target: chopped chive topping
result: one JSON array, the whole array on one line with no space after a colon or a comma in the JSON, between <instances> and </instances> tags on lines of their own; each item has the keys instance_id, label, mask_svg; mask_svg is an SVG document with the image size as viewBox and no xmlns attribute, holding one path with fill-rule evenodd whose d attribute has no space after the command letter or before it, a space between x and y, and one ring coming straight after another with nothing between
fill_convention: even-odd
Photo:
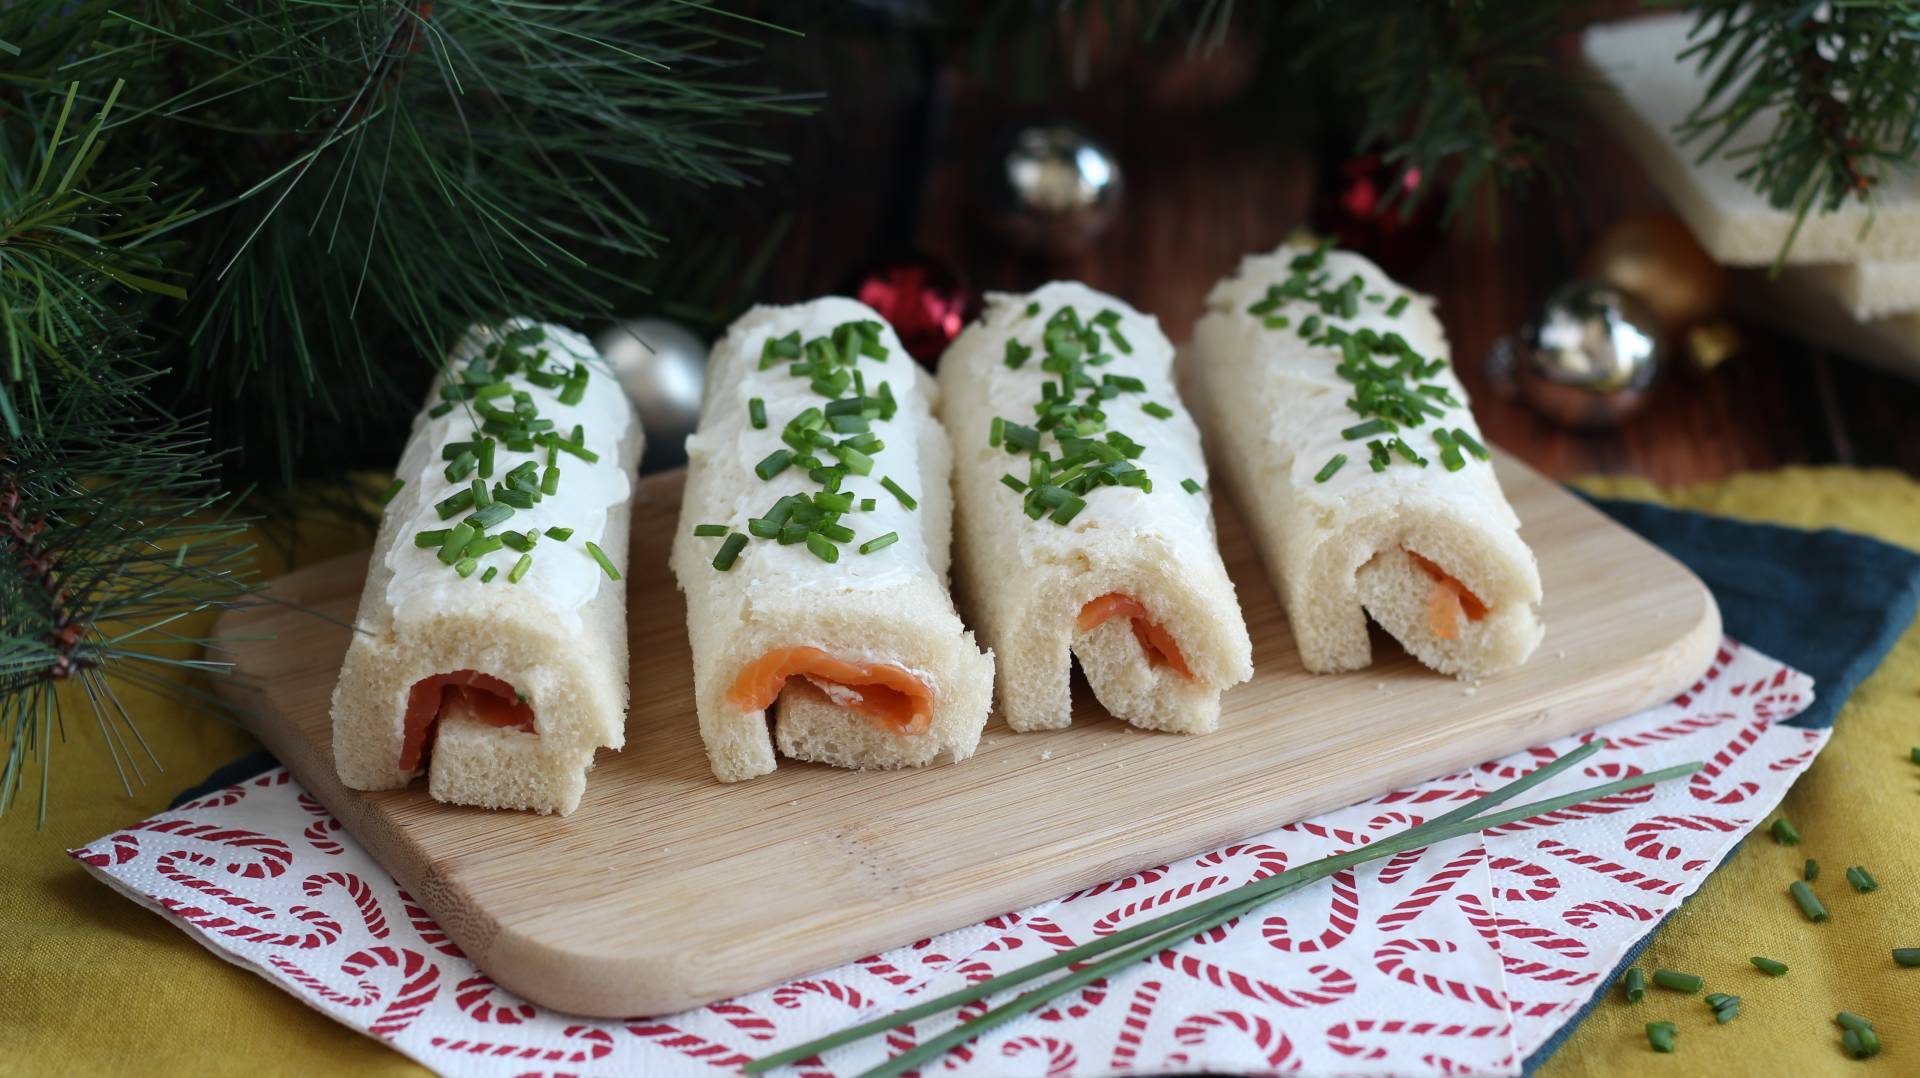
<instances>
[{"instance_id":1,"label":"chopped chive topping","mask_svg":"<svg viewBox=\"0 0 1920 1078\"><path fill-rule=\"evenodd\" d=\"M498 566L489 566L481 576L481 583L489 583L495 578L498 573Z\"/></svg>"},{"instance_id":2,"label":"chopped chive topping","mask_svg":"<svg viewBox=\"0 0 1920 1078\"><path fill-rule=\"evenodd\" d=\"M1920 967L1920 947L1913 947L1909 948L1892 948L1892 960L1898 965L1904 967Z\"/></svg>"},{"instance_id":3,"label":"chopped chive topping","mask_svg":"<svg viewBox=\"0 0 1920 1078\"><path fill-rule=\"evenodd\" d=\"M580 429L576 426L575 431L576 437L571 440L562 438L551 432L546 433L546 444L551 448L558 449L580 458L589 463L596 463L599 459L598 454L585 448L582 442Z\"/></svg>"},{"instance_id":4,"label":"chopped chive topping","mask_svg":"<svg viewBox=\"0 0 1920 1078\"><path fill-rule=\"evenodd\" d=\"M1721 1002L1711 1004L1717 1024L1725 1024L1739 1016L1741 1009L1741 999L1737 996L1721 996ZM1710 1004L1713 997L1709 997Z\"/></svg>"},{"instance_id":5,"label":"chopped chive topping","mask_svg":"<svg viewBox=\"0 0 1920 1078\"><path fill-rule=\"evenodd\" d=\"M443 401L429 409L429 416L432 418L440 418L451 412L454 406L451 402L447 402Z\"/></svg>"},{"instance_id":6,"label":"chopped chive topping","mask_svg":"<svg viewBox=\"0 0 1920 1078\"><path fill-rule=\"evenodd\" d=\"M903 507L911 511L917 508L917 501L889 477L882 477L881 486L895 497Z\"/></svg>"},{"instance_id":7,"label":"chopped chive topping","mask_svg":"<svg viewBox=\"0 0 1920 1078\"><path fill-rule=\"evenodd\" d=\"M768 424L766 415L764 398L754 397L749 400L748 408L750 423L754 429L765 429Z\"/></svg>"},{"instance_id":8,"label":"chopped chive topping","mask_svg":"<svg viewBox=\"0 0 1920 1078\"><path fill-rule=\"evenodd\" d=\"M1778 844L1785 846L1794 846L1800 844L1801 836L1789 821L1783 817L1775 820L1770 828L1772 835Z\"/></svg>"},{"instance_id":9,"label":"chopped chive topping","mask_svg":"<svg viewBox=\"0 0 1920 1078\"><path fill-rule=\"evenodd\" d=\"M725 540L717 551L712 563L713 568L720 571L730 570L747 544L749 535L739 532L732 532Z\"/></svg>"},{"instance_id":10,"label":"chopped chive topping","mask_svg":"<svg viewBox=\"0 0 1920 1078\"><path fill-rule=\"evenodd\" d=\"M466 522L477 529L483 529L500 523L511 517L515 511L513 507L505 502L497 500L486 508L475 512L466 518Z\"/></svg>"},{"instance_id":11,"label":"chopped chive topping","mask_svg":"<svg viewBox=\"0 0 1920 1078\"><path fill-rule=\"evenodd\" d=\"M865 542L858 548L861 555L869 554L892 545L898 541L897 532L889 532Z\"/></svg>"},{"instance_id":12,"label":"chopped chive topping","mask_svg":"<svg viewBox=\"0 0 1920 1078\"><path fill-rule=\"evenodd\" d=\"M467 546L478 532L472 525L463 522L449 530L438 553L439 561L451 565L458 561Z\"/></svg>"},{"instance_id":13,"label":"chopped chive topping","mask_svg":"<svg viewBox=\"0 0 1920 1078\"><path fill-rule=\"evenodd\" d=\"M1646 1034L1650 1045L1656 1052L1673 1053L1675 1049L1675 1039L1677 1035L1677 1025L1670 1021L1649 1022L1645 1026Z\"/></svg>"},{"instance_id":14,"label":"chopped chive topping","mask_svg":"<svg viewBox=\"0 0 1920 1078\"><path fill-rule=\"evenodd\" d=\"M549 537L561 542L567 541L573 533L574 529L567 527L546 527L545 534Z\"/></svg>"},{"instance_id":15,"label":"chopped chive topping","mask_svg":"<svg viewBox=\"0 0 1920 1078\"><path fill-rule=\"evenodd\" d=\"M440 519L446 520L472 507L473 501L473 492L469 489L462 489L437 504L435 508Z\"/></svg>"},{"instance_id":16,"label":"chopped chive topping","mask_svg":"<svg viewBox=\"0 0 1920 1078\"><path fill-rule=\"evenodd\" d=\"M1853 1030L1869 1030L1874 1028L1872 1022L1868 1019L1855 1013L1842 1011L1835 1015L1835 1022L1843 1028Z\"/></svg>"},{"instance_id":17,"label":"chopped chive topping","mask_svg":"<svg viewBox=\"0 0 1920 1078\"><path fill-rule=\"evenodd\" d=\"M461 481L476 470L478 463L478 456L470 450L463 450L444 468L444 475L449 482L456 482Z\"/></svg>"},{"instance_id":18,"label":"chopped chive topping","mask_svg":"<svg viewBox=\"0 0 1920 1078\"><path fill-rule=\"evenodd\" d=\"M1033 348L1010 338L1006 341L1004 361L1007 368L1018 369L1024 365L1031 356Z\"/></svg>"},{"instance_id":19,"label":"chopped chive topping","mask_svg":"<svg viewBox=\"0 0 1920 1078\"><path fill-rule=\"evenodd\" d=\"M1456 428L1452 433L1456 442L1463 447L1478 460L1485 461L1490 458L1490 454L1486 447L1467 431L1463 428Z\"/></svg>"},{"instance_id":20,"label":"chopped chive topping","mask_svg":"<svg viewBox=\"0 0 1920 1078\"><path fill-rule=\"evenodd\" d=\"M1325 483L1337 473L1347 461L1346 454L1335 453L1326 463L1315 476L1315 483Z\"/></svg>"},{"instance_id":21,"label":"chopped chive topping","mask_svg":"<svg viewBox=\"0 0 1920 1078\"><path fill-rule=\"evenodd\" d=\"M530 553L523 553L509 572L507 579L509 583L517 584L526 574L530 570L533 560Z\"/></svg>"},{"instance_id":22,"label":"chopped chive topping","mask_svg":"<svg viewBox=\"0 0 1920 1078\"><path fill-rule=\"evenodd\" d=\"M445 540L451 529L428 529L416 533L414 540L415 546L421 548L438 548Z\"/></svg>"},{"instance_id":23,"label":"chopped chive topping","mask_svg":"<svg viewBox=\"0 0 1920 1078\"><path fill-rule=\"evenodd\" d=\"M724 524L699 524L694 527L693 534L698 537L720 537L728 535L730 529Z\"/></svg>"},{"instance_id":24,"label":"chopped chive topping","mask_svg":"<svg viewBox=\"0 0 1920 1078\"><path fill-rule=\"evenodd\" d=\"M478 509L485 509L491 505L493 500L489 495L487 486L484 480L476 478L471 481L471 489L474 507Z\"/></svg>"},{"instance_id":25,"label":"chopped chive topping","mask_svg":"<svg viewBox=\"0 0 1920 1078\"><path fill-rule=\"evenodd\" d=\"M528 536L535 533L524 533L512 531L507 531L500 534L501 541L508 547L516 551L523 552L529 551L533 547L533 542Z\"/></svg>"},{"instance_id":26,"label":"chopped chive topping","mask_svg":"<svg viewBox=\"0 0 1920 1078\"><path fill-rule=\"evenodd\" d=\"M1036 300L1028 304L1023 313L1023 317L1032 317L1040 312L1041 306Z\"/></svg>"},{"instance_id":27,"label":"chopped chive topping","mask_svg":"<svg viewBox=\"0 0 1920 1078\"><path fill-rule=\"evenodd\" d=\"M1652 981L1659 986L1673 990L1690 993L1698 991L1705 981L1700 975L1664 969L1656 969L1652 975Z\"/></svg>"},{"instance_id":28,"label":"chopped chive topping","mask_svg":"<svg viewBox=\"0 0 1920 1078\"><path fill-rule=\"evenodd\" d=\"M1173 411L1165 405L1152 401L1141 404L1141 410L1145 413L1158 419L1165 420L1173 416Z\"/></svg>"},{"instance_id":29,"label":"chopped chive topping","mask_svg":"<svg viewBox=\"0 0 1920 1078\"><path fill-rule=\"evenodd\" d=\"M1878 881L1862 866L1851 866L1846 871L1846 877L1850 885L1859 893L1869 893L1878 889Z\"/></svg>"},{"instance_id":30,"label":"chopped chive topping","mask_svg":"<svg viewBox=\"0 0 1920 1078\"><path fill-rule=\"evenodd\" d=\"M481 536L471 540L464 553L470 557L477 558L500 548L503 544L503 540L497 536Z\"/></svg>"},{"instance_id":31,"label":"chopped chive topping","mask_svg":"<svg viewBox=\"0 0 1920 1078\"><path fill-rule=\"evenodd\" d=\"M774 451L755 465L754 472L761 480L770 480L785 470L793 462L794 454L789 450L781 449Z\"/></svg>"},{"instance_id":32,"label":"chopped chive topping","mask_svg":"<svg viewBox=\"0 0 1920 1078\"><path fill-rule=\"evenodd\" d=\"M1198 482L1191 478L1187 478L1182 480L1181 486L1190 494L1200 494L1203 488Z\"/></svg>"},{"instance_id":33,"label":"chopped chive topping","mask_svg":"<svg viewBox=\"0 0 1920 1078\"><path fill-rule=\"evenodd\" d=\"M1049 518L1056 524L1066 525L1085 508L1085 501L1078 497L1070 496L1061 502Z\"/></svg>"},{"instance_id":34,"label":"chopped chive topping","mask_svg":"<svg viewBox=\"0 0 1920 1078\"><path fill-rule=\"evenodd\" d=\"M805 539L805 543L809 551L821 560L828 563L838 562L838 547L830 540L817 532L810 532Z\"/></svg>"},{"instance_id":35,"label":"chopped chive topping","mask_svg":"<svg viewBox=\"0 0 1920 1078\"><path fill-rule=\"evenodd\" d=\"M1631 1002L1640 1002L1646 994L1646 977L1644 971L1638 967L1632 967L1626 972L1623 983L1626 999Z\"/></svg>"},{"instance_id":36,"label":"chopped chive topping","mask_svg":"<svg viewBox=\"0 0 1920 1078\"><path fill-rule=\"evenodd\" d=\"M585 545L588 553L599 565L610 579L617 581L621 579L621 575L598 545L591 541L587 541Z\"/></svg>"},{"instance_id":37,"label":"chopped chive topping","mask_svg":"<svg viewBox=\"0 0 1920 1078\"><path fill-rule=\"evenodd\" d=\"M1819 870L1818 861L1812 858L1807 858L1804 863L1803 868L1803 879L1808 882L1814 882L1817 878Z\"/></svg>"},{"instance_id":38,"label":"chopped chive topping","mask_svg":"<svg viewBox=\"0 0 1920 1078\"><path fill-rule=\"evenodd\" d=\"M1776 960L1762 956L1752 956L1749 961L1757 968L1769 976L1776 977L1786 974L1790 969L1787 965Z\"/></svg>"},{"instance_id":39,"label":"chopped chive topping","mask_svg":"<svg viewBox=\"0 0 1920 1078\"><path fill-rule=\"evenodd\" d=\"M1378 434L1390 433L1399 429L1392 421L1376 418L1343 429L1340 433L1344 440L1356 440L1368 438Z\"/></svg>"},{"instance_id":40,"label":"chopped chive topping","mask_svg":"<svg viewBox=\"0 0 1920 1078\"><path fill-rule=\"evenodd\" d=\"M1920 764L1920 746L1910 748L1910 761L1916 764Z\"/></svg>"},{"instance_id":41,"label":"chopped chive topping","mask_svg":"<svg viewBox=\"0 0 1920 1078\"><path fill-rule=\"evenodd\" d=\"M494 471L495 449L496 442L494 438L482 436L478 440L478 473L481 478L491 478Z\"/></svg>"},{"instance_id":42,"label":"chopped chive topping","mask_svg":"<svg viewBox=\"0 0 1920 1078\"><path fill-rule=\"evenodd\" d=\"M1827 921L1828 912L1812 890L1805 882L1797 880L1791 883L1789 890L1791 895L1807 919L1815 923Z\"/></svg>"},{"instance_id":43,"label":"chopped chive topping","mask_svg":"<svg viewBox=\"0 0 1920 1078\"><path fill-rule=\"evenodd\" d=\"M551 496L557 493L558 485L561 473L559 467L549 467L544 471L540 484L541 493L546 496Z\"/></svg>"},{"instance_id":44,"label":"chopped chive topping","mask_svg":"<svg viewBox=\"0 0 1920 1078\"><path fill-rule=\"evenodd\" d=\"M1883 1049L1876 1032L1870 1027L1856 1029L1850 1028L1845 1031L1842 1039L1844 1048L1856 1059L1865 1059L1876 1055Z\"/></svg>"},{"instance_id":45,"label":"chopped chive topping","mask_svg":"<svg viewBox=\"0 0 1920 1078\"><path fill-rule=\"evenodd\" d=\"M470 577L477 567L477 563L473 557L463 557L454 563L454 568L458 575L463 578Z\"/></svg>"},{"instance_id":46,"label":"chopped chive topping","mask_svg":"<svg viewBox=\"0 0 1920 1078\"><path fill-rule=\"evenodd\" d=\"M1390 317L1397 317L1404 312L1409 303L1409 297L1403 294L1396 298L1386 309L1385 313Z\"/></svg>"},{"instance_id":47,"label":"chopped chive topping","mask_svg":"<svg viewBox=\"0 0 1920 1078\"><path fill-rule=\"evenodd\" d=\"M384 506L390 504L406 484L406 480L395 478L380 497L380 504Z\"/></svg>"}]
</instances>

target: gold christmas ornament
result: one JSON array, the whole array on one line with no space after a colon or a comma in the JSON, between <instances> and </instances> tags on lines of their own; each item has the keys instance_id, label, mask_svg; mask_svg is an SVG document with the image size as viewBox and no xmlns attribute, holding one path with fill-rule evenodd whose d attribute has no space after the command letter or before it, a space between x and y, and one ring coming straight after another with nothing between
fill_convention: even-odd
<instances>
[{"instance_id":1,"label":"gold christmas ornament","mask_svg":"<svg viewBox=\"0 0 1920 1078\"><path fill-rule=\"evenodd\" d=\"M1605 231L1591 250L1582 269L1583 276L1611 284L1639 298L1668 334L1677 334L1721 312L1728 293L1728 274L1697 242L1685 224L1671 212L1657 212L1625 218Z\"/></svg>"}]
</instances>

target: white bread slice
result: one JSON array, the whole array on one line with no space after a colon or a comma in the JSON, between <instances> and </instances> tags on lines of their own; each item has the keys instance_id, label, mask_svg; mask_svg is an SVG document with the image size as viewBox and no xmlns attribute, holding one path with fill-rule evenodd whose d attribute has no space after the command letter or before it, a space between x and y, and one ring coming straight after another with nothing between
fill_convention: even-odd
<instances>
[{"instance_id":1,"label":"white bread slice","mask_svg":"<svg viewBox=\"0 0 1920 1078\"><path fill-rule=\"evenodd\" d=\"M334 757L343 784L365 790L401 788L420 773L399 767L409 689L431 676L472 669L506 681L532 704L536 733L486 726L449 705L423 759L432 796L446 802L567 814L578 806L595 749L623 745L628 663L624 585L608 579L583 546L591 538L623 572L628 551L630 475L641 453L643 434L617 381L601 367L585 338L559 327L545 327L549 349L589 363L587 394L579 406L560 406L549 391L531 387L544 415L583 422L588 446L601 455L594 465L568 455L557 494L501 525L501 529L560 522L577 530L568 542L539 538L528 573L515 585L505 579L519 554L504 547L486 559L498 571L492 583L482 583L483 569L464 579L412 540L418 530L445 527L432 506L454 489L442 473L441 446L471 437L473 424L459 409L437 418L422 411L396 474L407 483L388 506L376 539L350 645L332 699ZM499 447L496 477L524 458ZM482 338L470 335L453 353L457 360L477 352Z\"/></svg>"},{"instance_id":2,"label":"white bread slice","mask_svg":"<svg viewBox=\"0 0 1920 1078\"><path fill-rule=\"evenodd\" d=\"M1252 675L1251 644L1216 542L1199 433L1172 383L1172 349L1155 319L1079 283L1052 283L1028 295L989 294L981 319L958 337L941 361L942 415L955 442L955 499L959 507L956 578L965 609L999 660L999 705L1011 729L1022 731L1067 727L1071 721L1071 657L1077 655L1099 701L1115 716L1145 728L1190 733L1208 732L1218 724L1220 692ZM1087 492L1085 508L1066 525L1027 517L1021 495L1001 484L1003 474L1027 475L1028 460L989 443L994 418L1030 423L1044 383L1057 378L1042 369L1044 325L1058 310L1071 306L1084 322L1108 310L1132 349L1093 369L1097 374L1139 378L1147 389L1108 400L1109 425L1146 447L1135 463L1150 474L1153 490L1104 485ZM1151 666L1127 619L1115 618L1085 634L1078 630L1078 615L1090 600L1115 593L1136 599L1176 641L1195 677ZM1031 360L1014 370L1005 361L1009 339L1033 349ZM1140 409L1149 400L1173 410L1170 419L1155 418ZM1197 495L1182 488L1187 478L1204 488Z\"/></svg>"},{"instance_id":3,"label":"white bread slice","mask_svg":"<svg viewBox=\"0 0 1920 1078\"><path fill-rule=\"evenodd\" d=\"M1920 259L1908 260L1887 260L1789 267L1782 275L1782 283L1789 287L1815 290L1830 296L1857 321L1866 322L1889 316L1920 312Z\"/></svg>"},{"instance_id":4,"label":"white bread slice","mask_svg":"<svg viewBox=\"0 0 1920 1078\"><path fill-rule=\"evenodd\" d=\"M1288 617L1303 663L1315 673L1359 669L1371 664L1368 612L1422 663L1465 679L1485 676L1522 664L1543 636L1536 609L1542 595L1537 566L1489 464L1469 457L1458 472L1443 469L1430 425L1401 431L1431 462L1422 468L1397 458L1381 472L1372 471L1364 441L1345 440L1341 432L1361 420L1347 405L1355 387L1336 373L1340 351L1305 340L1298 330L1306 317L1331 317L1299 299L1258 317L1247 310L1290 276L1292 259L1310 248L1285 246L1271 254L1250 256L1211 292L1183 373L1226 484L1251 526ZM1330 251L1323 267L1334 283L1359 275L1370 300L1342 328L1398 333L1427 359L1445 359L1449 351L1430 299L1410 293L1357 253ZM1435 582L1406 555L1417 551L1465 586L1490 609L1481 621L1461 620L1457 640L1442 639L1433 631L1427 611ZM1463 404L1445 409L1444 425L1481 437L1451 366L1428 378ZM1335 453L1348 461L1324 483L1316 478ZM1262 317L1287 317L1287 328L1267 328ZM1399 316L1386 314L1401 296L1408 300Z\"/></svg>"},{"instance_id":5,"label":"white bread slice","mask_svg":"<svg viewBox=\"0 0 1920 1078\"><path fill-rule=\"evenodd\" d=\"M951 449L929 403L938 388L905 351L889 327L880 336L889 359L862 358L857 365L872 396L884 381L899 407L892 419L871 422L887 446L875 454L872 475L848 478L841 489L874 499L874 508L841 518L857 534L828 565L805 548L754 537L726 572L711 565L720 539L691 535L696 523L720 523L740 532L784 495L817 492L819 485L794 468L762 481L753 466L780 445L780 431L794 414L825 402L782 363L763 370L759 363L764 342L798 331L804 340L826 335L843 322L883 319L851 299L828 298L793 307L755 307L734 324L712 351L700 428L688 442L689 474L671 563L687 601L698 719L713 773L722 781L741 781L776 769L776 747L794 757L847 767L919 766L945 756L957 761L973 754L988 714L994 665L959 620L947 588L952 522ZM932 691L933 719L926 734L905 737L883 730L866 717L806 697L792 677L780 699L777 744L765 710L741 710L727 698L744 669L774 651L814 647L842 660L904 667ZM909 510L878 483L890 475L918 504ZM899 535L897 543L863 556L859 543L889 532ZM761 398L769 424L755 430L748 421L749 401Z\"/></svg>"},{"instance_id":6,"label":"white bread slice","mask_svg":"<svg viewBox=\"0 0 1920 1078\"><path fill-rule=\"evenodd\" d=\"M1681 144L1674 130L1703 99L1708 84L1695 59L1679 60L1694 21L1691 14L1661 14L1595 25L1583 34L1583 59L1602 81L1601 92L1588 95L1687 222L1704 249L1725 265L1770 265L1780 255L1795 226L1793 209L1775 208L1738 175L1752 160L1739 152L1759 142L1776 127L1777 113L1771 109L1755 115L1736 138L1705 164L1696 162L1706 142ZM1879 176L1871 203L1850 198L1838 211L1808 213L1784 259L1793 264L1920 258L1920 175L1890 167Z\"/></svg>"}]
</instances>

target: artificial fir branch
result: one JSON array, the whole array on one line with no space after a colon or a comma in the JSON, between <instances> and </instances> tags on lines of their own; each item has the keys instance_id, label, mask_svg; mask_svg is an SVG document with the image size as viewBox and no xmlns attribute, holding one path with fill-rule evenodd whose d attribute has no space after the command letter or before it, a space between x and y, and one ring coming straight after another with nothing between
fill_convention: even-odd
<instances>
[{"instance_id":1,"label":"artificial fir branch","mask_svg":"<svg viewBox=\"0 0 1920 1078\"><path fill-rule=\"evenodd\" d=\"M1701 161L1723 154L1746 163L1738 175L1777 208L1795 211L1795 230L1813 209L1831 213L1851 198L1870 201L1875 187L1890 169L1909 167L1920 144L1920 3L1902 0L1868 3L1811 4L1790 0L1712 0L1686 5L1697 18L1681 60L1696 63L1708 76L1708 91L1680 130L1684 139L1700 144Z\"/></svg>"}]
</instances>

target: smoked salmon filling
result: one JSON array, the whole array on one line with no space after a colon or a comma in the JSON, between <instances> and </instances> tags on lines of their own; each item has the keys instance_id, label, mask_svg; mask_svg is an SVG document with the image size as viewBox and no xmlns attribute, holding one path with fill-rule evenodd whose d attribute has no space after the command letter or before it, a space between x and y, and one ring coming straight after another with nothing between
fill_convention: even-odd
<instances>
[{"instance_id":1,"label":"smoked salmon filling","mask_svg":"<svg viewBox=\"0 0 1920 1078\"><path fill-rule=\"evenodd\" d=\"M1117 617L1125 617L1131 620L1133 633L1147 656L1150 666L1166 666L1181 676L1190 679L1194 676L1172 635L1152 619L1144 606L1132 597L1116 593L1109 593L1089 601L1081 610L1078 617L1078 630L1084 634Z\"/></svg>"},{"instance_id":2,"label":"smoked salmon filling","mask_svg":"<svg viewBox=\"0 0 1920 1078\"><path fill-rule=\"evenodd\" d=\"M435 726L448 704L457 700L464 702L470 714L480 721L496 727L535 733L534 711L509 682L471 669L427 677L415 683L409 692L399 767L406 772L418 768Z\"/></svg>"},{"instance_id":3,"label":"smoked salmon filling","mask_svg":"<svg viewBox=\"0 0 1920 1078\"><path fill-rule=\"evenodd\" d=\"M1489 613L1489 608L1463 584L1430 560L1408 549L1407 554L1433 581L1429 595L1428 610L1430 628L1437 637L1448 640L1458 639L1460 630L1460 620L1463 615L1470 621L1479 621Z\"/></svg>"},{"instance_id":4,"label":"smoked salmon filling","mask_svg":"<svg viewBox=\"0 0 1920 1078\"><path fill-rule=\"evenodd\" d=\"M837 703L873 720L882 728L903 736L924 735L931 727L933 708L932 692L918 677L896 665L843 660L815 647L794 647L772 650L742 669L727 694L728 703L743 711L763 711L775 702L789 677L800 676L812 682Z\"/></svg>"}]
</instances>

